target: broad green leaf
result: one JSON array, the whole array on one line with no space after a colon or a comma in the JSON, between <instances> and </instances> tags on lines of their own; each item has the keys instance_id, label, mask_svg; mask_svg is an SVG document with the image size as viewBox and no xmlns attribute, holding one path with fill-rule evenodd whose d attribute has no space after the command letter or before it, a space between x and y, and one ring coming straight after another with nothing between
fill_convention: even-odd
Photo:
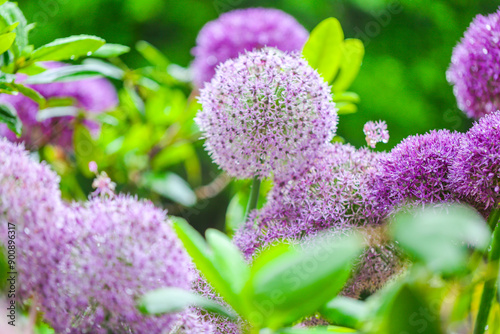
<instances>
[{"instance_id":1,"label":"broad green leaf","mask_svg":"<svg viewBox=\"0 0 500 334\"><path fill-rule=\"evenodd\" d=\"M16 22L3 28L0 32L0 34L4 34L12 32L19 24L19 22Z\"/></svg>"},{"instance_id":2,"label":"broad green leaf","mask_svg":"<svg viewBox=\"0 0 500 334\"><path fill-rule=\"evenodd\" d=\"M46 103L45 99L40 93L33 89L25 86L21 84L12 83L11 86L25 96L29 98L38 104L39 104L40 108L44 108Z\"/></svg>"},{"instance_id":3,"label":"broad green leaf","mask_svg":"<svg viewBox=\"0 0 500 334\"><path fill-rule=\"evenodd\" d=\"M345 39L342 50L342 58L339 72L332 84L332 90L335 92L341 92L347 90L355 79L359 72L362 62L364 55L364 46L361 40L355 39Z\"/></svg>"},{"instance_id":4,"label":"broad green leaf","mask_svg":"<svg viewBox=\"0 0 500 334\"><path fill-rule=\"evenodd\" d=\"M182 141L172 145L170 145L161 150L152 160L151 165L154 170L163 170L166 168L179 163L197 154L196 153L191 142L187 141Z\"/></svg>"},{"instance_id":5,"label":"broad green leaf","mask_svg":"<svg viewBox=\"0 0 500 334\"><path fill-rule=\"evenodd\" d=\"M318 24L313 30L304 46L302 53L305 59L308 61L309 65L316 69L322 76L326 82L330 82L338 72L342 56L342 49L344 40L344 36L342 28L339 22L336 18L327 18Z\"/></svg>"},{"instance_id":6,"label":"broad green leaf","mask_svg":"<svg viewBox=\"0 0 500 334\"><path fill-rule=\"evenodd\" d=\"M218 266L219 271L226 281L230 284L231 288L235 294L239 294L248 280L250 272L248 265L246 264L240 251L231 241L228 236L217 230L213 229L208 229L206 232L206 240L213 251L215 264Z\"/></svg>"},{"instance_id":7,"label":"broad green leaf","mask_svg":"<svg viewBox=\"0 0 500 334\"><path fill-rule=\"evenodd\" d=\"M217 313L228 318L235 319L235 315L231 310L227 309L214 301L204 298L189 291L183 289L170 287L171 288L162 288L151 291L142 296L138 302L138 308L142 313L149 314L159 314L179 312L191 306L202 308L210 312Z\"/></svg>"},{"instance_id":8,"label":"broad green leaf","mask_svg":"<svg viewBox=\"0 0 500 334\"><path fill-rule=\"evenodd\" d=\"M337 102L335 103L342 102L360 103L360 99L359 95L353 92L339 92L337 93L333 93L332 96L333 102Z\"/></svg>"},{"instance_id":9,"label":"broad green leaf","mask_svg":"<svg viewBox=\"0 0 500 334\"><path fill-rule=\"evenodd\" d=\"M198 270L202 273L203 276L214 289L217 292L223 297L228 304L238 311L240 298L234 293L230 287L230 283L225 280L223 275L218 270L213 252L200 234L191 226L187 222L180 220L176 220L172 224L177 235L183 244L187 252L191 257Z\"/></svg>"},{"instance_id":10,"label":"broad green leaf","mask_svg":"<svg viewBox=\"0 0 500 334\"><path fill-rule=\"evenodd\" d=\"M122 45L118 44L106 43L98 49L92 54L93 57L108 58L116 57L129 52L130 48L127 46Z\"/></svg>"},{"instance_id":11,"label":"broad green leaf","mask_svg":"<svg viewBox=\"0 0 500 334\"><path fill-rule=\"evenodd\" d=\"M103 39L95 36L87 35L77 35L64 38L57 39L34 50L31 56L31 59L37 61L46 61L51 60L56 61L72 59L76 59L81 57L90 55L106 43Z\"/></svg>"},{"instance_id":12,"label":"broad green leaf","mask_svg":"<svg viewBox=\"0 0 500 334\"><path fill-rule=\"evenodd\" d=\"M15 39L16 35L15 33L11 32L9 33L7 33L0 35L0 54L2 54L8 50L12 45Z\"/></svg>"},{"instance_id":13,"label":"broad green leaf","mask_svg":"<svg viewBox=\"0 0 500 334\"><path fill-rule=\"evenodd\" d=\"M170 63L166 56L151 44L142 40L137 42L136 48L148 62L157 67L166 68Z\"/></svg>"},{"instance_id":14,"label":"broad green leaf","mask_svg":"<svg viewBox=\"0 0 500 334\"><path fill-rule=\"evenodd\" d=\"M47 69L42 66L37 65L39 64L34 63L30 65L19 69L17 72L17 73L21 73L26 74L30 76L32 76L45 72Z\"/></svg>"},{"instance_id":15,"label":"broad green leaf","mask_svg":"<svg viewBox=\"0 0 500 334\"><path fill-rule=\"evenodd\" d=\"M356 113L357 111L358 110L356 105L352 103L348 102L340 102L335 104L338 109L337 114L340 115L342 115Z\"/></svg>"},{"instance_id":16,"label":"broad green leaf","mask_svg":"<svg viewBox=\"0 0 500 334\"><path fill-rule=\"evenodd\" d=\"M225 224L227 233L230 234L234 233L245 221L245 217L246 207L248 200L248 195L243 194L242 192L237 192L230 201L227 208L226 213Z\"/></svg>"},{"instance_id":17,"label":"broad green leaf","mask_svg":"<svg viewBox=\"0 0 500 334\"><path fill-rule=\"evenodd\" d=\"M352 236L332 242L330 238L322 236L313 241L300 251L292 247L271 259L264 264L260 263L256 269L252 268L252 275L251 279L245 288L245 297L251 299L252 311L249 318L250 323L258 327L267 327L274 330L298 320L303 317L311 314L335 296L342 288L350 275L351 263L361 251L361 243L358 236Z\"/></svg>"},{"instance_id":18,"label":"broad green leaf","mask_svg":"<svg viewBox=\"0 0 500 334\"><path fill-rule=\"evenodd\" d=\"M9 129L15 133L15 134L20 135L22 131L22 124L20 120L17 115L17 113L14 108L13 108L8 105L4 104L0 104L0 123L5 123Z\"/></svg>"},{"instance_id":19,"label":"broad green leaf","mask_svg":"<svg viewBox=\"0 0 500 334\"><path fill-rule=\"evenodd\" d=\"M120 80L123 76L123 71L118 69L112 65L108 66L101 66L103 65L92 61L92 63L86 63L81 65L65 66L47 70L42 73L27 78L23 83L28 84L39 84L56 82L80 80L100 76L104 76Z\"/></svg>"},{"instance_id":20,"label":"broad green leaf","mask_svg":"<svg viewBox=\"0 0 500 334\"><path fill-rule=\"evenodd\" d=\"M440 325L438 310L434 306L429 304L425 299L425 294L414 287L407 284L403 284L392 300L389 308L385 314L384 328L383 333L390 334L413 333L440 334L442 333Z\"/></svg>"},{"instance_id":21,"label":"broad green leaf","mask_svg":"<svg viewBox=\"0 0 500 334\"><path fill-rule=\"evenodd\" d=\"M8 1L9 0L0 0L0 5L2 5Z\"/></svg>"},{"instance_id":22,"label":"broad green leaf","mask_svg":"<svg viewBox=\"0 0 500 334\"><path fill-rule=\"evenodd\" d=\"M356 330L349 328L334 326L317 326L319 327L303 328L287 328L281 329L275 332L277 334L319 334L343 333L358 333Z\"/></svg>"},{"instance_id":23,"label":"broad green leaf","mask_svg":"<svg viewBox=\"0 0 500 334\"><path fill-rule=\"evenodd\" d=\"M339 296L329 302L321 308L320 313L331 323L352 328L358 328L368 314L368 309L364 302L355 299Z\"/></svg>"},{"instance_id":24,"label":"broad green leaf","mask_svg":"<svg viewBox=\"0 0 500 334\"><path fill-rule=\"evenodd\" d=\"M473 209L462 205L455 204L445 208L431 208L408 213L401 213L395 217L392 229L394 237L401 247L417 260L422 262L430 269L435 272L446 274L458 273L465 269L469 246L483 251L488 245L490 238L490 231L484 219Z\"/></svg>"},{"instance_id":25,"label":"broad green leaf","mask_svg":"<svg viewBox=\"0 0 500 334\"><path fill-rule=\"evenodd\" d=\"M23 54L23 52L28 45L28 35L27 22L22 12L18 7L17 3L7 2L0 6L0 31L8 31L12 26L16 26L15 27L12 32L15 33L16 37L12 45L12 51L16 60Z\"/></svg>"},{"instance_id":26,"label":"broad green leaf","mask_svg":"<svg viewBox=\"0 0 500 334\"><path fill-rule=\"evenodd\" d=\"M193 206L197 201L196 195L187 182L176 174L169 172L163 173L149 173L144 176L144 186L161 195L173 201L188 207Z\"/></svg>"}]
</instances>

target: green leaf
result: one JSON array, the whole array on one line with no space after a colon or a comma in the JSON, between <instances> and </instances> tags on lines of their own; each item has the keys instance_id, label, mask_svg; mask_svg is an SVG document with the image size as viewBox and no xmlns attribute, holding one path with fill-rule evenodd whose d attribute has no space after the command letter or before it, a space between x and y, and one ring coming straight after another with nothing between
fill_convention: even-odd
<instances>
[{"instance_id":1,"label":"green leaf","mask_svg":"<svg viewBox=\"0 0 500 334\"><path fill-rule=\"evenodd\" d=\"M107 58L117 57L130 51L130 47L118 44L106 43L94 52L93 52L92 56L94 57Z\"/></svg>"},{"instance_id":2,"label":"green leaf","mask_svg":"<svg viewBox=\"0 0 500 334\"><path fill-rule=\"evenodd\" d=\"M352 103L348 102L340 102L335 104L338 109L337 114L340 115L342 115L356 113L357 111L358 110L356 105Z\"/></svg>"},{"instance_id":3,"label":"green leaf","mask_svg":"<svg viewBox=\"0 0 500 334\"><path fill-rule=\"evenodd\" d=\"M200 234L186 222L181 220L177 220L172 223L177 235L183 244L187 252L191 257L198 270L199 270L216 292L220 294L228 304L234 308L238 312L241 307L239 302L240 298L234 293L230 287L230 283L225 280L223 275L219 272L213 252Z\"/></svg>"},{"instance_id":4,"label":"green leaf","mask_svg":"<svg viewBox=\"0 0 500 334\"><path fill-rule=\"evenodd\" d=\"M211 300L202 297L184 289L169 287L171 288L163 288L151 291L142 296L138 302L138 309L145 314L159 314L179 312L191 306L202 308L210 312L214 312L231 319L236 319L234 312Z\"/></svg>"},{"instance_id":5,"label":"green leaf","mask_svg":"<svg viewBox=\"0 0 500 334\"><path fill-rule=\"evenodd\" d=\"M27 22L22 12L18 7L17 3L7 2L0 6L0 31L9 31L13 26L15 27L12 32L15 33L16 37L12 45L12 51L16 60L23 54L23 52L28 45L28 35Z\"/></svg>"},{"instance_id":6,"label":"green leaf","mask_svg":"<svg viewBox=\"0 0 500 334\"><path fill-rule=\"evenodd\" d=\"M151 165L154 170L163 170L166 168L184 161L189 158L196 155L196 153L191 142L187 141L181 141L171 145L169 145L160 151L152 160Z\"/></svg>"},{"instance_id":7,"label":"green leaf","mask_svg":"<svg viewBox=\"0 0 500 334\"><path fill-rule=\"evenodd\" d=\"M47 69L42 66L37 65L39 64L34 63L30 65L19 69L17 72L18 73L22 73L32 76L45 72Z\"/></svg>"},{"instance_id":8,"label":"green leaf","mask_svg":"<svg viewBox=\"0 0 500 334\"><path fill-rule=\"evenodd\" d=\"M5 104L0 104L0 121L1 123L5 123L9 129L15 133L15 134L20 135L22 131L22 123L18 117L16 112L15 109Z\"/></svg>"},{"instance_id":9,"label":"green leaf","mask_svg":"<svg viewBox=\"0 0 500 334\"><path fill-rule=\"evenodd\" d=\"M95 141L92 137L87 127L79 123L76 123L73 134L73 145L75 153L76 162L80 172L85 176L89 178L96 177L93 173L89 171L88 165L90 161L102 161L105 155L101 148L97 145Z\"/></svg>"},{"instance_id":10,"label":"green leaf","mask_svg":"<svg viewBox=\"0 0 500 334\"><path fill-rule=\"evenodd\" d=\"M153 191L173 201L188 207L195 205L197 201L196 195L187 182L176 174L169 172L162 173L149 173L144 176L144 186L149 188Z\"/></svg>"},{"instance_id":11,"label":"green leaf","mask_svg":"<svg viewBox=\"0 0 500 334\"><path fill-rule=\"evenodd\" d=\"M349 328L334 326L316 326L318 327L304 328L286 328L276 331L276 334L310 334L308 333L315 334L320 334L343 333L358 333L356 330Z\"/></svg>"},{"instance_id":12,"label":"green leaf","mask_svg":"<svg viewBox=\"0 0 500 334\"><path fill-rule=\"evenodd\" d=\"M230 234L234 233L245 221L245 217L246 207L248 200L248 195L246 195L241 192L237 192L230 201L227 208L226 213L225 224L227 233Z\"/></svg>"},{"instance_id":13,"label":"green leaf","mask_svg":"<svg viewBox=\"0 0 500 334\"><path fill-rule=\"evenodd\" d=\"M35 90L25 86L22 84L11 83L10 85L15 89L25 96L29 98L38 104L39 104L40 108L44 108L46 103L45 99L40 93Z\"/></svg>"},{"instance_id":14,"label":"green leaf","mask_svg":"<svg viewBox=\"0 0 500 334\"><path fill-rule=\"evenodd\" d=\"M308 61L309 65L316 69L322 76L326 82L330 82L338 72L342 56L342 49L344 38L343 30L339 22L336 18L327 18L318 24L313 30L304 46L302 53L305 59Z\"/></svg>"},{"instance_id":15,"label":"green leaf","mask_svg":"<svg viewBox=\"0 0 500 334\"><path fill-rule=\"evenodd\" d=\"M391 334L412 333L441 334L442 332L440 328L438 309L429 304L425 299L425 294L409 284L402 284L399 290L395 295L391 303L389 308L385 314L384 328L383 333Z\"/></svg>"},{"instance_id":16,"label":"green leaf","mask_svg":"<svg viewBox=\"0 0 500 334\"><path fill-rule=\"evenodd\" d=\"M276 253L272 250L263 253L275 253L271 256L264 254L266 261L256 260L256 266L252 267L252 276L244 291L245 297L251 299L252 311L248 320L253 325L260 328L265 327L276 329L311 314L331 299L340 291L350 275L351 262L361 251L361 243L358 236L352 236L332 242L331 238L322 236L313 241L302 251L290 246L287 250L283 247Z\"/></svg>"},{"instance_id":17,"label":"green leaf","mask_svg":"<svg viewBox=\"0 0 500 334\"><path fill-rule=\"evenodd\" d=\"M0 35L0 54L2 54L8 50L12 45L15 39L16 35L15 33L11 32L9 33L7 33Z\"/></svg>"},{"instance_id":18,"label":"green leaf","mask_svg":"<svg viewBox=\"0 0 500 334\"><path fill-rule=\"evenodd\" d=\"M0 5L2 5L8 1L9 0L0 0Z\"/></svg>"},{"instance_id":19,"label":"green leaf","mask_svg":"<svg viewBox=\"0 0 500 334\"><path fill-rule=\"evenodd\" d=\"M359 95L353 92L338 92L331 95L334 103L342 102L359 103L360 99Z\"/></svg>"},{"instance_id":20,"label":"green leaf","mask_svg":"<svg viewBox=\"0 0 500 334\"><path fill-rule=\"evenodd\" d=\"M364 55L364 46L361 40L355 39L345 39L342 50L342 58L340 66L340 71L335 79L332 84L332 90L335 92L341 92L347 90L355 79L359 72L362 62Z\"/></svg>"},{"instance_id":21,"label":"green leaf","mask_svg":"<svg viewBox=\"0 0 500 334\"><path fill-rule=\"evenodd\" d=\"M235 294L239 294L249 278L250 270L245 262L241 253L237 247L232 243L228 236L217 230L213 229L208 229L206 232L206 238L209 245L213 251L215 264L226 282L229 282L231 289Z\"/></svg>"},{"instance_id":22,"label":"green leaf","mask_svg":"<svg viewBox=\"0 0 500 334\"><path fill-rule=\"evenodd\" d=\"M104 39L95 36L85 35L78 35L57 39L49 43L34 50L31 56L31 59L37 61L46 61L51 60L56 61L72 59L76 59L81 57L90 55L106 43Z\"/></svg>"},{"instance_id":23,"label":"green leaf","mask_svg":"<svg viewBox=\"0 0 500 334\"><path fill-rule=\"evenodd\" d=\"M358 328L368 314L368 309L364 302L355 299L339 296L329 302L321 308L320 313L330 322L335 324L352 328Z\"/></svg>"},{"instance_id":24,"label":"green leaf","mask_svg":"<svg viewBox=\"0 0 500 334\"><path fill-rule=\"evenodd\" d=\"M123 78L123 71L111 65L107 66L104 66L100 63L93 62L91 63L86 63L81 65L65 66L47 70L42 73L27 78L23 83L28 84L39 84L56 82L81 80L83 79L100 76L104 76L120 80Z\"/></svg>"},{"instance_id":25,"label":"green leaf","mask_svg":"<svg viewBox=\"0 0 500 334\"><path fill-rule=\"evenodd\" d=\"M148 62L157 67L166 68L170 63L168 59L159 50L149 43L142 40L137 42L136 48Z\"/></svg>"},{"instance_id":26,"label":"green leaf","mask_svg":"<svg viewBox=\"0 0 500 334\"><path fill-rule=\"evenodd\" d=\"M445 208L430 208L408 213L401 213L395 217L392 229L394 237L401 247L417 260L422 262L431 270L438 273L449 274L461 272L465 269L468 252L468 247L474 247L483 251L488 245L490 238L490 230L483 218L474 209L461 205L455 204Z\"/></svg>"}]
</instances>

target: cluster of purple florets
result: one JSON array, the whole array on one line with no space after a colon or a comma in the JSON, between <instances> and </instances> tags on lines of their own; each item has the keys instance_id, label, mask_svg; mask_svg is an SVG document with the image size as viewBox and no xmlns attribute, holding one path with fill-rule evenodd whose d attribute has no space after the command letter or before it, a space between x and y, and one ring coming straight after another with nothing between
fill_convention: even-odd
<instances>
[{"instance_id":1,"label":"cluster of purple florets","mask_svg":"<svg viewBox=\"0 0 500 334\"><path fill-rule=\"evenodd\" d=\"M487 16L479 15L475 18L465 33L463 38L453 51L452 60L450 67L447 72L447 78L450 83L454 85L454 91L458 104L459 108L472 118L479 118L485 115L500 109L500 9L498 11Z\"/></svg>"},{"instance_id":2,"label":"cluster of purple florets","mask_svg":"<svg viewBox=\"0 0 500 334\"><path fill-rule=\"evenodd\" d=\"M150 290L169 286L190 289L194 277L191 261L172 230L166 213L147 202L128 196L96 197L85 203L68 204L62 201L59 189L59 178L49 167L32 159L22 146L0 138L0 213L0 228L2 243L7 244L9 226L15 226L18 249L16 268L20 277L20 303L32 298L37 308L58 333L161 333L176 326L186 328L207 328L211 326L192 310L173 315L153 316L142 315L136 307L136 300Z\"/></svg>"},{"instance_id":3,"label":"cluster of purple florets","mask_svg":"<svg viewBox=\"0 0 500 334\"><path fill-rule=\"evenodd\" d=\"M237 178L265 177L278 173L298 174L307 169L310 162L316 157L319 147L329 142L333 137L337 122L337 115L328 84L322 78L299 54L287 54L275 49L268 48L247 53L235 59L231 59L219 66L216 75L201 91L200 99L202 109L197 116L196 120L206 139L205 145L215 162L230 175Z\"/></svg>"}]
</instances>

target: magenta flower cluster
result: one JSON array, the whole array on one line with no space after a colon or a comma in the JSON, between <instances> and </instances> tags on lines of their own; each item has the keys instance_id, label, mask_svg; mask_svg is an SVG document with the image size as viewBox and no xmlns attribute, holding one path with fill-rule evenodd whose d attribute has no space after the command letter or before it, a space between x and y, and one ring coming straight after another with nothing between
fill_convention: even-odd
<instances>
[{"instance_id":1,"label":"magenta flower cluster","mask_svg":"<svg viewBox=\"0 0 500 334\"><path fill-rule=\"evenodd\" d=\"M36 120L40 109L38 104L29 98L21 94L16 95L0 94L0 104L6 104L15 109L23 125L23 132L20 139L4 124L0 124L0 136L5 137L12 141L23 141L27 147L37 148L49 143L59 145L65 148L72 148L72 141L74 116L53 117L42 121ZM115 108L118 102L116 90L110 82L103 78L92 78L83 80L68 82L59 82L43 84L26 85L42 95L45 99L60 98L70 98L74 100L74 106L80 109L85 113L95 114ZM83 120L84 124L91 130L97 130L100 126L93 120ZM55 62L45 62L44 67L52 69L67 65ZM18 75L16 80L21 83L26 76Z\"/></svg>"},{"instance_id":2,"label":"magenta flower cluster","mask_svg":"<svg viewBox=\"0 0 500 334\"><path fill-rule=\"evenodd\" d=\"M372 174L376 172L378 161L383 154L375 153L365 149L356 150L352 145L333 144L327 146L323 149L310 170L301 177L288 180L276 178L274 187L270 192L265 206L258 214L256 218L256 226L253 230L257 237L249 237L247 228L240 231L241 235L235 236L235 242L247 257L251 257L257 249L269 244L276 240L286 238L297 239L304 235L310 235L322 230L330 228L341 228L377 223L379 216L376 203L370 200L373 196L370 184Z\"/></svg>"},{"instance_id":3,"label":"magenta flower cluster","mask_svg":"<svg viewBox=\"0 0 500 334\"><path fill-rule=\"evenodd\" d=\"M376 179L375 185L378 201L381 206L381 210L390 211L395 207L412 203L420 204L427 203L440 203L455 200L457 195L450 187L449 170L459 151L462 134L445 130L433 131L422 135L411 136L405 139L380 160L379 174Z\"/></svg>"},{"instance_id":4,"label":"magenta flower cluster","mask_svg":"<svg viewBox=\"0 0 500 334\"><path fill-rule=\"evenodd\" d=\"M377 143L381 142L383 143L387 143L389 139L389 133L385 121L376 121L378 122L369 121L364 125L363 129L364 135L365 133L367 145L371 147L371 148L375 148Z\"/></svg>"},{"instance_id":5,"label":"magenta flower cluster","mask_svg":"<svg viewBox=\"0 0 500 334\"><path fill-rule=\"evenodd\" d=\"M450 183L453 189L464 198L479 209L490 209L500 204L500 111L482 117L465 135L462 140L460 149L450 169Z\"/></svg>"},{"instance_id":6,"label":"magenta flower cluster","mask_svg":"<svg viewBox=\"0 0 500 334\"><path fill-rule=\"evenodd\" d=\"M219 67L213 80L202 89L200 99L203 108L198 114L196 120L206 140L205 146L215 162L230 175L237 178L250 178L257 176L261 178L280 173L296 174L308 169L310 162L316 158L319 147L330 141L334 134L337 122L337 116L328 85L314 69L298 54L287 54L275 49L268 48L247 53L236 59L227 61Z\"/></svg>"},{"instance_id":7,"label":"magenta flower cluster","mask_svg":"<svg viewBox=\"0 0 500 334\"><path fill-rule=\"evenodd\" d=\"M194 82L198 88L202 88L205 83L210 81L214 75L217 65L246 52L265 47L274 47L283 51L300 51L308 37L308 32L291 16L277 9L263 8L249 8L240 10L235 10L221 15L218 19L208 23L202 28L197 38L196 47L191 51L195 58L191 66L193 72Z\"/></svg>"},{"instance_id":8,"label":"magenta flower cluster","mask_svg":"<svg viewBox=\"0 0 500 334\"><path fill-rule=\"evenodd\" d=\"M500 9L498 11L487 16L479 15L475 18L468 28L459 44L454 48L452 58L451 64L447 72L447 78L450 83L454 85L454 93L457 99L459 108L472 118L478 118L500 109Z\"/></svg>"},{"instance_id":9,"label":"magenta flower cluster","mask_svg":"<svg viewBox=\"0 0 500 334\"><path fill-rule=\"evenodd\" d=\"M21 145L0 138L0 213L0 234L2 242L7 245L7 230L12 223L16 230L17 256L16 269L22 278L19 288L21 303L32 297L44 318L59 333L162 333L174 328L183 328L190 332L211 328L211 324L192 310L173 315L149 316L140 314L136 307L136 300L145 293L153 289L170 286L190 289L194 278L191 261L172 230L165 212L156 208L150 203L132 197L119 195L112 198L97 197L85 203L66 204L61 199L58 176L44 164L33 160Z\"/></svg>"}]
</instances>

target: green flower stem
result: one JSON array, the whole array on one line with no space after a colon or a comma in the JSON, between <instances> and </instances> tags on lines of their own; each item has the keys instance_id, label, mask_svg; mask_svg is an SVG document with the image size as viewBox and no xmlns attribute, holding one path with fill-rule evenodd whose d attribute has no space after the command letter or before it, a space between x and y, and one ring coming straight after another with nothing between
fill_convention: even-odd
<instances>
[{"instance_id":1,"label":"green flower stem","mask_svg":"<svg viewBox=\"0 0 500 334\"><path fill-rule=\"evenodd\" d=\"M498 226L498 222L500 215L500 208L495 208L490 214L488 221L489 225L494 228L491 244L488 253L488 263L487 276L482 295L478 314L477 315L476 322L474 330L474 334L483 334L485 331L492 303L496 290L496 286L499 270L500 246L500 227Z\"/></svg>"},{"instance_id":2,"label":"green flower stem","mask_svg":"<svg viewBox=\"0 0 500 334\"><path fill-rule=\"evenodd\" d=\"M252 183L250 195L245 214L245 222L248 218L249 213L257 207L258 197L259 199L260 186L261 182L259 178L255 176Z\"/></svg>"}]
</instances>

